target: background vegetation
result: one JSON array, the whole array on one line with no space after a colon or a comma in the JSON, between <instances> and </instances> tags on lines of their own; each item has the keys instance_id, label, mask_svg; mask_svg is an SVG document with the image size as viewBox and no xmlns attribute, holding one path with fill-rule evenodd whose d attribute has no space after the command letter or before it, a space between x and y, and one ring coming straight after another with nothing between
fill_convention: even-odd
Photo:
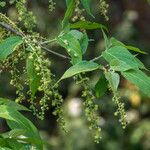
<instances>
[{"instance_id":1,"label":"background vegetation","mask_svg":"<svg viewBox=\"0 0 150 150\"><path fill-rule=\"evenodd\" d=\"M46 116L44 121L38 120L36 117L29 113L24 114L31 119L38 128L42 137L51 145L46 149L55 150L127 150L150 150L150 99L143 96L135 86L121 78L120 92L126 105L127 116L130 123L126 129L123 129L118 121L114 116L114 108L111 99L111 95L105 94L101 99L97 99L97 103L100 107L100 112L101 120L100 124L102 128L102 138L99 144L94 143L90 135L88 128L82 115L82 107L81 103L82 99L78 98L81 92L81 87L75 85L73 80L71 79L64 80L59 87L59 90L65 100L64 104L65 114L65 118L67 122L67 126L71 132L65 133L60 129L59 124L56 123L56 119L52 114L53 108L46 112ZM92 0L92 10L95 17L96 15L95 22L99 22L107 25L110 30L110 34L125 43L135 45L148 53L150 49L150 32L149 28L150 20L150 6L148 5L146 0L136 0L132 1L128 0L111 0L109 12L110 20L106 23L100 14L97 4L97 0ZM41 33L43 36L47 36L51 39L59 33L61 22L60 17L62 20L66 7L64 0L56 0L56 9L50 13L47 8L48 2L47 0L33 0L28 3L28 8L31 9L38 19L38 26L37 31ZM90 38L96 40L91 42L86 58L91 59L98 55L104 49L104 41L100 38L101 32L97 30L93 32L89 31ZM9 74L3 73L0 79L0 97L6 97L12 99L16 99L15 89L9 85ZM69 66L66 60L59 58L50 54L49 56L52 62L52 70L58 79ZM1 8L0 12L6 12L7 9L7 15L15 22L17 18L17 15L15 7L7 5L8 8L2 8ZM150 55L140 55L139 57L149 70L150 62ZM91 79L90 86L93 87L100 75L97 73L90 73ZM4 120L0 119L0 133L9 130ZM58 52L64 52L56 44L51 46ZM25 105L29 106L26 102Z\"/></svg>"}]
</instances>

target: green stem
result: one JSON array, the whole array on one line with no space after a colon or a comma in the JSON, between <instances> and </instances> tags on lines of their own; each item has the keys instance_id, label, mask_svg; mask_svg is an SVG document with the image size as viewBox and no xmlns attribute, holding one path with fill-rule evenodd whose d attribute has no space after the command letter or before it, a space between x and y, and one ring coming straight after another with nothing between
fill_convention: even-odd
<instances>
[{"instance_id":1,"label":"green stem","mask_svg":"<svg viewBox=\"0 0 150 150\"><path fill-rule=\"evenodd\" d=\"M40 43L42 44L40 45L51 43L56 42L57 39L55 37L54 39L45 41Z\"/></svg>"},{"instance_id":2,"label":"green stem","mask_svg":"<svg viewBox=\"0 0 150 150\"><path fill-rule=\"evenodd\" d=\"M89 60L93 62L99 60L102 56L101 54L100 56L93 58L95 59Z\"/></svg>"}]
</instances>

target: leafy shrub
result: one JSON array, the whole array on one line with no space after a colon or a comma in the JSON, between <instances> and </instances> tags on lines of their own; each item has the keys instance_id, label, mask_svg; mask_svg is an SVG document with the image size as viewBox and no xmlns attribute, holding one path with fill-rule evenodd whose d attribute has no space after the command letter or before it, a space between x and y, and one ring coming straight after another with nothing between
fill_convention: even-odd
<instances>
[{"instance_id":1,"label":"leafy shrub","mask_svg":"<svg viewBox=\"0 0 150 150\"><path fill-rule=\"evenodd\" d=\"M101 129L99 123L99 118L97 113L98 109L98 105L94 101L96 97L101 97L108 90L114 94L112 100L117 109L114 115L119 117L119 121L124 129L128 123L124 106L118 91L118 87L120 82L120 76L123 76L125 79L134 84L140 89L143 94L150 96L150 77L146 75L145 71L149 70L144 65L131 51L138 53L145 54L147 53L136 47L125 44L113 37L108 37L108 30L106 26L102 24L87 20L84 14L84 10L94 20L90 5L90 0L66 0L67 8L62 23L62 29L59 35L53 39L49 39L41 36L39 33L35 32L37 21L33 13L28 10L26 6L26 0L12 0L8 2L12 5L15 5L18 12L18 22L15 23L4 14L0 12L0 24L2 35L0 38L0 74L7 69L11 75L11 79L10 84L16 88L17 97L16 102L3 98L0 98L0 117L6 119L7 123L10 128L10 132L6 133L0 135L0 146L4 149L18 149L27 150L33 148L41 150L46 142L42 141L36 127L25 117L19 112L32 110L33 114L39 118L44 119L45 111L49 109L48 104L50 103L55 109L53 113L54 115L58 116L58 120L64 130L67 131L65 124L62 103L63 103L63 99L58 90L59 83L63 80L72 76L76 84L80 84L83 88L82 95L84 102L83 101L85 115L95 142L99 142L101 135ZM87 61L82 57L86 54L90 41L86 30L101 30L105 43L105 50L97 57ZM46 55L48 52L59 57L69 60L71 67L63 74L61 78L57 81L50 69L51 65L51 60ZM94 93L88 84L89 78L86 72L92 72L96 70L102 71L102 75L95 85ZM46 44L51 44L56 43L67 52L68 56L63 55L47 48ZM107 14L109 6L104 0L100 0L99 6L101 14L103 15L105 20L109 19ZM28 109L17 103L20 103L26 99L30 104L30 108ZM49 0L49 10L52 11L55 7L55 1ZM20 62L24 62L24 65L21 71L17 68ZM100 59L105 60L105 65L97 63ZM39 101L36 94L39 92L43 94ZM2 1L0 4L1 7L5 7L6 2ZM27 85L29 90L25 93L25 88ZM20 26L20 22L23 26L21 30Z\"/></svg>"}]
</instances>

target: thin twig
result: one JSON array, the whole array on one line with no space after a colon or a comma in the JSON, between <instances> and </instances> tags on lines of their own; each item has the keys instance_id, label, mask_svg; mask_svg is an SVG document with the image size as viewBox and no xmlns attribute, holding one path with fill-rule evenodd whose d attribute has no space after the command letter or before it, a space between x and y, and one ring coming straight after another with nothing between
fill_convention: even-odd
<instances>
[{"instance_id":1,"label":"thin twig","mask_svg":"<svg viewBox=\"0 0 150 150\"><path fill-rule=\"evenodd\" d=\"M102 56L101 54L100 56L93 58L95 59L93 59L89 61L94 61L92 62L99 60Z\"/></svg>"},{"instance_id":2,"label":"thin twig","mask_svg":"<svg viewBox=\"0 0 150 150\"><path fill-rule=\"evenodd\" d=\"M53 54L62 58L70 60L71 58L67 56L53 51L47 48L48 47L41 46L41 48Z\"/></svg>"},{"instance_id":3,"label":"thin twig","mask_svg":"<svg viewBox=\"0 0 150 150\"><path fill-rule=\"evenodd\" d=\"M53 40L49 40L42 42L41 41L41 45L46 44L48 44L56 41L56 39L51 39Z\"/></svg>"},{"instance_id":4,"label":"thin twig","mask_svg":"<svg viewBox=\"0 0 150 150\"><path fill-rule=\"evenodd\" d=\"M0 22L0 26L2 26L3 27L9 31L10 31L16 34L17 35L22 37L24 35L22 33L16 30L9 25L3 22Z\"/></svg>"}]
</instances>

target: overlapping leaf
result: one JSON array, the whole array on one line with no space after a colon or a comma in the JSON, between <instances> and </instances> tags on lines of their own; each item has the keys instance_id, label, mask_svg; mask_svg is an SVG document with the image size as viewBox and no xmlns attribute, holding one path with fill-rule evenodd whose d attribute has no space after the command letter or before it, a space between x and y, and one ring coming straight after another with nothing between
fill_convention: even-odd
<instances>
[{"instance_id":1,"label":"overlapping leaf","mask_svg":"<svg viewBox=\"0 0 150 150\"><path fill-rule=\"evenodd\" d=\"M111 45L108 49L104 51L102 55L109 63L112 69L116 71L120 71L121 73L126 79L134 84L139 87L140 90L145 94L149 96L150 96L149 92L150 90L150 78L143 72L139 69L143 69L147 70L142 62L128 51L127 48L134 48L132 47L128 47L121 42L113 38L111 38ZM143 53L145 53L141 51L137 49L136 49L134 51ZM111 87L113 87L112 85Z\"/></svg>"},{"instance_id":2,"label":"overlapping leaf","mask_svg":"<svg viewBox=\"0 0 150 150\"><path fill-rule=\"evenodd\" d=\"M108 61L111 66L111 68L117 71L125 71L131 69L138 69L138 64L134 57L125 47L119 46L115 46L113 47L112 47L102 53L102 55L106 60L107 61Z\"/></svg>"},{"instance_id":3,"label":"overlapping leaf","mask_svg":"<svg viewBox=\"0 0 150 150\"><path fill-rule=\"evenodd\" d=\"M29 109L28 109L22 105L19 104L15 102L5 98L0 98L0 105L7 105L9 107L13 107L11 108L21 111L19 110L29 111Z\"/></svg>"},{"instance_id":4,"label":"overlapping leaf","mask_svg":"<svg viewBox=\"0 0 150 150\"><path fill-rule=\"evenodd\" d=\"M27 143L22 143L18 142L18 140L17 139L9 138L0 138L0 150L30 150L31 146L30 148Z\"/></svg>"},{"instance_id":5,"label":"overlapping leaf","mask_svg":"<svg viewBox=\"0 0 150 150\"><path fill-rule=\"evenodd\" d=\"M65 48L66 49L68 54L70 55L72 59L72 63L75 64L81 61L82 59L82 54L81 47L79 42L76 38L72 33L68 32L69 33L65 33L63 34L58 36L57 40L58 44Z\"/></svg>"},{"instance_id":6,"label":"overlapping leaf","mask_svg":"<svg viewBox=\"0 0 150 150\"><path fill-rule=\"evenodd\" d=\"M10 106L10 103L4 103L2 104L1 102L0 107L0 117L6 119L7 123L12 130L18 129L21 130L25 131L24 136L25 136L29 138L37 139L38 143L36 143L38 150L42 150L43 149L43 145L37 129L36 128L32 123L31 121L30 121L26 118L18 111L18 108L20 109L19 110L22 109L24 110L24 108L20 107L17 106L19 105L17 103L16 105L12 110L12 106ZM15 104L16 103L12 104L15 105ZM3 98L2 101L4 100ZM6 101L8 101L7 99Z\"/></svg>"},{"instance_id":7,"label":"overlapping leaf","mask_svg":"<svg viewBox=\"0 0 150 150\"><path fill-rule=\"evenodd\" d=\"M37 129L36 128L32 123L31 121L26 118L20 113L17 111L11 116L16 119L14 120L16 121L8 120L7 121L8 126L12 129L18 129L26 131L24 134L24 136L25 136L34 140L34 139L38 139L36 140L39 142L35 143L38 149L41 150L43 149L43 143L41 139Z\"/></svg>"},{"instance_id":8,"label":"overlapping leaf","mask_svg":"<svg viewBox=\"0 0 150 150\"><path fill-rule=\"evenodd\" d=\"M82 53L83 55L86 51L88 47L89 41L88 37L86 33L83 33L77 30L72 30L68 33L70 33L79 41L81 48Z\"/></svg>"},{"instance_id":9,"label":"overlapping leaf","mask_svg":"<svg viewBox=\"0 0 150 150\"><path fill-rule=\"evenodd\" d=\"M136 47L128 45L126 45L120 41L119 41L113 37L111 38L110 39L110 46L122 46L128 49L129 50L140 53L144 54L148 54L147 53Z\"/></svg>"}]
</instances>

